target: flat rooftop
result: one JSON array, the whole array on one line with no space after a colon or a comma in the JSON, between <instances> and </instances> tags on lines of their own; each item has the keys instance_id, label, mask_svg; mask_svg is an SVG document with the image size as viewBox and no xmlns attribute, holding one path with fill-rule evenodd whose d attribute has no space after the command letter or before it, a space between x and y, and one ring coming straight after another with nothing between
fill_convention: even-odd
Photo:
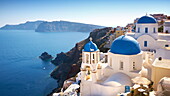
<instances>
[{"instance_id":1,"label":"flat rooftop","mask_svg":"<svg viewBox=\"0 0 170 96\"><path fill-rule=\"evenodd\" d=\"M157 60L159 59L157 58L152 65L156 67L164 68L169 69L170 69L170 60L168 59Z\"/></svg>"}]
</instances>

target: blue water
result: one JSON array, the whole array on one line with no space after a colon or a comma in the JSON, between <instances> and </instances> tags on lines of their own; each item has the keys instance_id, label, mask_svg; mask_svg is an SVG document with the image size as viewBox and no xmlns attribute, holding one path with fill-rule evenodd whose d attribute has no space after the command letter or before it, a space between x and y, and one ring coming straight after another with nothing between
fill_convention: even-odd
<instances>
[{"instance_id":1,"label":"blue water","mask_svg":"<svg viewBox=\"0 0 170 96\"><path fill-rule=\"evenodd\" d=\"M72 47L74 47L76 43L84 39L88 36L89 33L73 32L36 32L32 30L0 30L0 96L46 96L46 94L50 92L53 88L57 87L57 85L56 81L51 78L50 77L50 73L55 67L54 65L49 62L44 62L37 57L41 54L41 53L45 51L54 56L56 56L57 53L69 51Z\"/></svg>"}]
</instances>

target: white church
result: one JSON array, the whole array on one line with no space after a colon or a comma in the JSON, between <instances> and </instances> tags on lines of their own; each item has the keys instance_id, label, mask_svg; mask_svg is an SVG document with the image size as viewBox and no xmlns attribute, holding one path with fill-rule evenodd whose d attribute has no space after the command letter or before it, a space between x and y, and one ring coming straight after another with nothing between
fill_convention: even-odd
<instances>
[{"instance_id":1,"label":"white church","mask_svg":"<svg viewBox=\"0 0 170 96\"><path fill-rule=\"evenodd\" d=\"M125 91L125 86L129 86L133 88L134 84L132 81L133 78L138 77L144 77L154 82L154 90L160 91L164 89L159 89L157 90L157 86L159 85L159 81L163 78L167 77L168 79L170 76L170 34L160 33L158 33L158 25L157 21L153 17L147 16L143 16L137 21L136 26L136 32L134 33L126 33L126 35L124 35L120 36L113 41L109 51L106 53L102 53L98 48L95 43L93 43L91 39L84 47L82 51L82 60L81 71L79 74L81 77L80 90L81 96L117 96L118 93L124 93ZM170 26L166 26L167 29L170 29Z\"/></svg>"}]
</instances>

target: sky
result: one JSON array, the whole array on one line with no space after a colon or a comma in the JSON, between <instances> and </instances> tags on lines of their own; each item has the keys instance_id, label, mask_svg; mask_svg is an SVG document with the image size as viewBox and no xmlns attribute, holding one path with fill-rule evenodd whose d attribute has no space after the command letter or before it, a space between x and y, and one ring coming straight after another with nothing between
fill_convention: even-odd
<instances>
[{"instance_id":1,"label":"sky","mask_svg":"<svg viewBox=\"0 0 170 96\"><path fill-rule=\"evenodd\" d=\"M143 16L147 14L153 14L162 13L168 15L170 15L170 0L0 0L0 27L1 27L7 24L11 24L12 25L26 22L27 21L45 20L46 21L57 21L62 20L66 21L79 22L83 23L99 25L111 27L120 26L125 26L129 23L132 23L135 18Z\"/></svg>"}]
</instances>

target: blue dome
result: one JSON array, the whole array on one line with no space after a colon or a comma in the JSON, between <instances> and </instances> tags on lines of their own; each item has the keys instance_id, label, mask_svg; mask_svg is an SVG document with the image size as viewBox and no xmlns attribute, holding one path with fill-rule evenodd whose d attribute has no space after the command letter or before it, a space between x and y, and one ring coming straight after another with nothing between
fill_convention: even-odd
<instances>
[{"instance_id":1,"label":"blue dome","mask_svg":"<svg viewBox=\"0 0 170 96\"><path fill-rule=\"evenodd\" d=\"M113 41L110 51L111 52L115 54L130 55L134 55L140 53L141 51L139 44L133 37L123 35L121 36L120 36Z\"/></svg>"},{"instance_id":2,"label":"blue dome","mask_svg":"<svg viewBox=\"0 0 170 96\"><path fill-rule=\"evenodd\" d=\"M157 23L156 19L152 17L148 16L144 16L140 18L137 22L138 24L149 23Z\"/></svg>"},{"instance_id":3,"label":"blue dome","mask_svg":"<svg viewBox=\"0 0 170 96\"><path fill-rule=\"evenodd\" d=\"M86 45L85 43L84 50L86 52L93 52L98 50L97 45L91 41L89 41Z\"/></svg>"}]
</instances>

